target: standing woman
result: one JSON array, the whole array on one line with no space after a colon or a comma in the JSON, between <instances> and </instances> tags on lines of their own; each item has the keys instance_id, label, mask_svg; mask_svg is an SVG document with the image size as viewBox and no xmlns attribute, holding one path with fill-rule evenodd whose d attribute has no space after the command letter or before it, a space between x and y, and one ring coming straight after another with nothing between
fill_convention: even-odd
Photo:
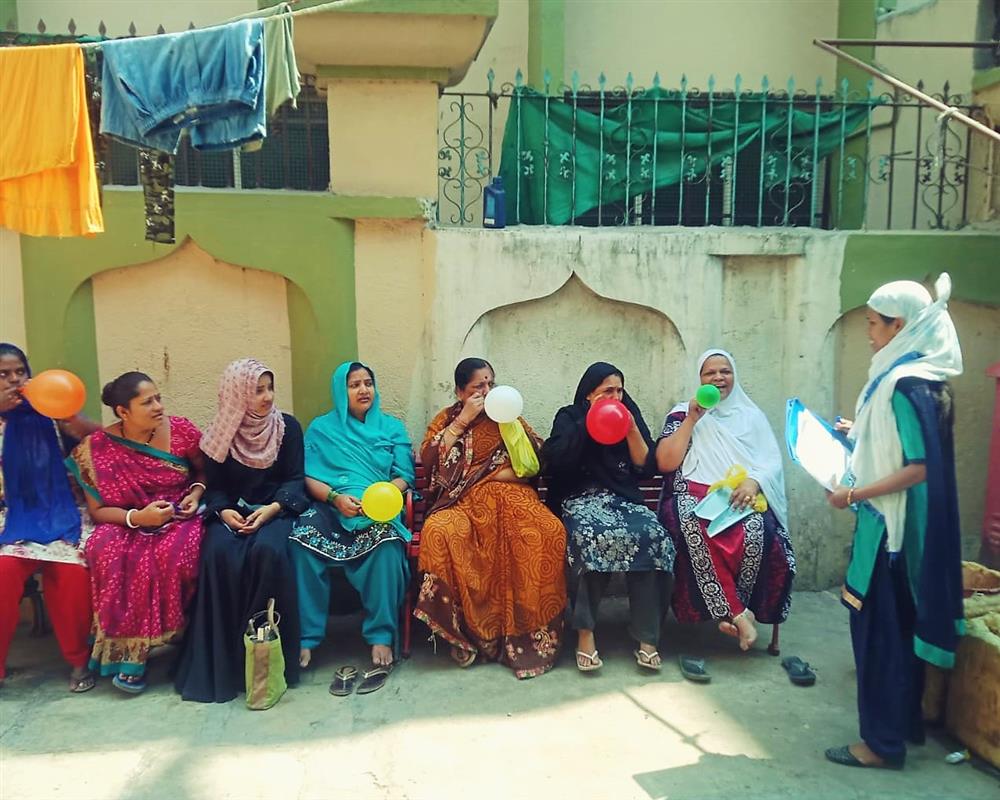
<instances>
[{"instance_id":1,"label":"standing woman","mask_svg":"<svg viewBox=\"0 0 1000 800\"><path fill-rule=\"evenodd\" d=\"M562 642L566 596L564 571L566 536L562 523L542 504L534 487L516 474L498 425L484 413L484 400L496 381L492 366L483 359L466 358L455 369L456 402L442 410L431 422L421 448L422 462L429 475L428 514L422 529L419 568L424 574L414 615L451 646L451 656L459 667L469 667L478 656L507 665L519 679L541 675L554 665ZM524 420L517 420L537 454L543 443Z\"/></svg>"},{"instance_id":2,"label":"standing woman","mask_svg":"<svg viewBox=\"0 0 1000 800\"><path fill-rule=\"evenodd\" d=\"M550 435L541 452L549 481L548 506L560 515L566 527L572 595L571 620L578 637L576 660L579 671L594 671L603 665L595 645L594 630L599 603L613 572L625 573L631 613L630 635L639 643L634 655L639 666L656 672L662 667L658 648L660 629L669 596L668 579L674 562L675 548L670 535L643 502L640 479L650 477L655 470L654 445L640 411L624 389L624 374L611 364L600 362L590 365L579 382L573 404L558 410ZM613 445L598 444L587 433L586 420L591 404L604 398L622 402L632 416L631 428L623 441Z\"/></svg>"},{"instance_id":3,"label":"standing woman","mask_svg":"<svg viewBox=\"0 0 1000 800\"><path fill-rule=\"evenodd\" d=\"M274 406L274 372L256 359L246 358L228 364L220 382L218 412L201 439L207 489L204 497L206 528L202 549L198 589L174 684L185 700L227 703L245 688L243 634L250 616L266 607L270 597L281 615L280 628L287 684L298 683L299 621L295 578L287 543L294 519L307 508L303 467L303 434L297 419Z\"/></svg>"},{"instance_id":4,"label":"standing woman","mask_svg":"<svg viewBox=\"0 0 1000 800\"><path fill-rule=\"evenodd\" d=\"M132 695L144 691L146 664L150 648L179 640L185 629L186 613L197 584L198 560L204 524L197 514L204 488L199 429L185 417L166 417L159 389L147 374L128 371L103 387L102 402L116 414L119 421L90 435L75 448L66 463L86 494L88 510L97 526L86 544L85 553L90 570L96 636L89 665L102 675L113 675L114 686Z\"/></svg>"},{"instance_id":5,"label":"standing woman","mask_svg":"<svg viewBox=\"0 0 1000 800\"><path fill-rule=\"evenodd\" d=\"M827 759L846 766L903 768L907 742L924 742L921 706L924 661L945 669L952 668L963 623L960 540L953 434L953 395L947 379L962 373L962 356L956 332L947 308L952 282L944 272L935 285L937 301L918 282L896 281L878 288L869 299L866 311L869 340L874 352L867 381L857 400L855 422L841 424L855 444L850 462L854 485L840 488L829 495L829 503L840 510L852 506L858 510L852 552L841 599L849 609L857 678L861 742L825 751Z\"/></svg>"},{"instance_id":6,"label":"standing woman","mask_svg":"<svg viewBox=\"0 0 1000 800\"><path fill-rule=\"evenodd\" d=\"M65 441L81 438L99 427L94 423L79 416L56 422L36 412L20 392L32 374L25 353L12 344L0 343L0 685L4 682L6 656L18 622L20 602L26 580L37 571L42 575L45 603L63 657L72 668L68 689L78 694L93 688L96 682L87 669L91 623L90 580L82 550L93 527L82 513L63 462Z\"/></svg>"}]
</instances>

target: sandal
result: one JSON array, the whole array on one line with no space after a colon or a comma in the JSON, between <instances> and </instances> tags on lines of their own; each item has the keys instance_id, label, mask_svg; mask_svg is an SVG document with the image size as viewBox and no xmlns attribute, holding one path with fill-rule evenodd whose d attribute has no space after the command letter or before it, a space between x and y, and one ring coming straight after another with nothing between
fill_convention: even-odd
<instances>
[{"instance_id":1,"label":"sandal","mask_svg":"<svg viewBox=\"0 0 1000 800\"><path fill-rule=\"evenodd\" d=\"M646 652L640 649L636 649L633 653L636 659L637 665L641 668L656 672L659 672L662 668L662 660L658 663L654 663L654 658L660 658L658 651Z\"/></svg>"},{"instance_id":2,"label":"sandal","mask_svg":"<svg viewBox=\"0 0 1000 800\"><path fill-rule=\"evenodd\" d=\"M576 655L577 669L582 672L589 672L598 670L603 666L603 662L600 658L596 649L590 654L577 650Z\"/></svg>"},{"instance_id":3,"label":"sandal","mask_svg":"<svg viewBox=\"0 0 1000 800\"><path fill-rule=\"evenodd\" d=\"M112 683L116 688L125 693L134 695L141 694L146 688L146 682L142 676L129 676L118 673L112 678ZM129 677L133 677L138 678L135 680L128 680Z\"/></svg>"},{"instance_id":4,"label":"sandal","mask_svg":"<svg viewBox=\"0 0 1000 800\"><path fill-rule=\"evenodd\" d=\"M92 673L86 672L80 676L74 677L71 673L69 687L69 691L73 693L84 693L93 689L96 685L96 679Z\"/></svg>"},{"instance_id":5,"label":"sandal","mask_svg":"<svg viewBox=\"0 0 1000 800\"><path fill-rule=\"evenodd\" d=\"M453 660L459 667L464 669L470 667L474 662L477 656L477 652L465 650L456 646L452 646L450 653Z\"/></svg>"},{"instance_id":6,"label":"sandal","mask_svg":"<svg viewBox=\"0 0 1000 800\"><path fill-rule=\"evenodd\" d=\"M682 675L687 679L693 682L700 683L707 683L711 681L711 676L707 670L705 660L683 655L679 656L679 664Z\"/></svg>"},{"instance_id":7,"label":"sandal","mask_svg":"<svg viewBox=\"0 0 1000 800\"><path fill-rule=\"evenodd\" d=\"M332 681L329 687L329 693L335 696L347 696L353 693L358 674L358 670L352 666L342 666L336 670Z\"/></svg>"},{"instance_id":8,"label":"sandal","mask_svg":"<svg viewBox=\"0 0 1000 800\"><path fill-rule=\"evenodd\" d=\"M387 665L378 665L367 671L363 675L362 681L357 690L357 694L361 695L375 692L383 687L393 669L393 664Z\"/></svg>"},{"instance_id":9,"label":"sandal","mask_svg":"<svg viewBox=\"0 0 1000 800\"><path fill-rule=\"evenodd\" d=\"M830 748L825 751L825 757L830 761L837 764L845 766L866 768L900 770L904 768L905 759L893 760L883 759L881 763L877 764L873 763L865 763L856 758L850 751L849 746L844 746L840 747Z\"/></svg>"},{"instance_id":10,"label":"sandal","mask_svg":"<svg viewBox=\"0 0 1000 800\"><path fill-rule=\"evenodd\" d=\"M796 685L803 686L812 686L816 681L816 674L811 668L809 664L796 656L791 656L782 659L781 664L783 668L787 671L791 682Z\"/></svg>"}]
</instances>

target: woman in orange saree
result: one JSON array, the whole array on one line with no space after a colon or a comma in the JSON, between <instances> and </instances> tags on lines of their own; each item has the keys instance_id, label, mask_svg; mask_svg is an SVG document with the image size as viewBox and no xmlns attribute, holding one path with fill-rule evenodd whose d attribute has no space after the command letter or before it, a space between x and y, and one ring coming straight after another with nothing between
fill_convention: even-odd
<instances>
[{"instance_id":1,"label":"woman in orange saree","mask_svg":"<svg viewBox=\"0 0 1000 800\"><path fill-rule=\"evenodd\" d=\"M441 411L431 422L422 445L421 457L430 479L427 501L430 509L421 534L419 568L424 575L414 615L451 645L452 658L462 667L469 667L478 656L510 666L518 679L541 675L554 665L562 642L566 596L564 568L566 535L562 522L542 504L534 488L515 474L497 423L483 413L485 395L494 386L494 370L482 359L464 359L455 370L457 402ZM542 440L520 419L537 453Z\"/></svg>"}]
</instances>

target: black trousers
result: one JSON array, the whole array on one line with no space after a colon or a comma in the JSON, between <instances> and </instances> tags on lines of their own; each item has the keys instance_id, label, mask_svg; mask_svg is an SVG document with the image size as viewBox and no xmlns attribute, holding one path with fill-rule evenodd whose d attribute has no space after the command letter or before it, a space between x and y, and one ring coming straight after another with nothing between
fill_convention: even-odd
<instances>
[{"instance_id":1,"label":"black trousers","mask_svg":"<svg viewBox=\"0 0 1000 800\"><path fill-rule=\"evenodd\" d=\"M659 642L661 623L667 607L672 576L668 573L657 571L625 572L630 609L629 633L636 641L655 644ZM595 572L586 572L579 576L571 611L571 624L573 628L591 630L595 628L599 606L613 573Z\"/></svg>"}]
</instances>

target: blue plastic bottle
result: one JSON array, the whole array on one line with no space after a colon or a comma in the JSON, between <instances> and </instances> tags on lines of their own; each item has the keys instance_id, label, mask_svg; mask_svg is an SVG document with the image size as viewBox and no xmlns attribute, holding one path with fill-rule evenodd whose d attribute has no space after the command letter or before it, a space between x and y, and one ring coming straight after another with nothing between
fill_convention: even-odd
<instances>
[{"instance_id":1,"label":"blue plastic bottle","mask_svg":"<svg viewBox=\"0 0 1000 800\"><path fill-rule=\"evenodd\" d=\"M483 197L483 207L484 211L483 222L484 228L505 229L506 221L506 215L505 192L501 176L495 176L490 184L484 188Z\"/></svg>"}]
</instances>

